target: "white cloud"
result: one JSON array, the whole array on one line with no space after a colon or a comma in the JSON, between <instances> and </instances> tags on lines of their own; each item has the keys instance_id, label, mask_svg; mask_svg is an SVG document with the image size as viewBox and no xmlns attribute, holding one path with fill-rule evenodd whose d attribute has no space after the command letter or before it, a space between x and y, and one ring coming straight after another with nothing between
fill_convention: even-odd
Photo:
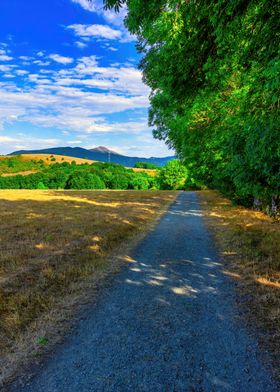
<instances>
[{"instance_id":1,"label":"white cloud","mask_svg":"<svg viewBox=\"0 0 280 392\"><path fill-rule=\"evenodd\" d=\"M68 141L67 144L71 145L75 144L76 145L81 145L82 143L82 141L80 140L74 140L72 141Z\"/></svg>"},{"instance_id":2,"label":"white cloud","mask_svg":"<svg viewBox=\"0 0 280 392\"><path fill-rule=\"evenodd\" d=\"M51 63L48 61L37 60L33 61L33 64L35 64L39 66L47 66Z\"/></svg>"},{"instance_id":3,"label":"white cloud","mask_svg":"<svg viewBox=\"0 0 280 392\"><path fill-rule=\"evenodd\" d=\"M2 143L1 148L1 153L3 154L10 153L17 150L39 149L43 146L45 148L57 146L62 143L60 139L36 138L29 135L23 134L21 133L16 135L16 137L0 136L0 143Z\"/></svg>"},{"instance_id":4,"label":"white cloud","mask_svg":"<svg viewBox=\"0 0 280 392\"><path fill-rule=\"evenodd\" d=\"M79 41L76 41L75 44L78 48L83 49L88 46L87 45L87 44L83 42Z\"/></svg>"},{"instance_id":5,"label":"white cloud","mask_svg":"<svg viewBox=\"0 0 280 392\"><path fill-rule=\"evenodd\" d=\"M10 61L14 58L5 54L1 54L0 57L0 61Z\"/></svg>"},{"instance_id":6,"label":"white cloud","mask_svg":"<svg viewBox=\"0 0 280 392\"><path fill-rule=\"evenodd\" d=\"M72 0L72 2L78 4L87 11L95 13L99 16L103 18L108 24L118 27L119 31L121 31L121 42L125 43L126 42L135 41L135 37L128 32L124 25L124 20L127 14L127 9L124 5L117 14L114 10L105 10L103 0Z\"/></svg>"},{"instance_id":7,"label":"white cloud","mask_svg":"<svg viewBox=\"0 0 280 392\"><path fill-rule=\"evenodd\" d=\"M24 70L16 70L15 73L20 76L28 74L28 71Z\"/></svg>"},{"instance_id":8,"label":"white cloud","mask_svg":"<svg viewBox=\"0 0 280 392\"><path fill-rule=\"evenodd\" d=\"M53 54L49 55L49 58L58 63L66 65L67 64L69 64L73 62L73 58L69 57L62 56L58 54Z\"/></svg>"},{"instance_id":9,"label":"white cloud","mask_svg":"<svg viewBox=\"0 0 280 392\"><path fill-rule=\"evenodd\" d=\"M96 1L82 0L72 0L73 2L78 4L82 6L85 10L92 12L96 12Z\"/></svg>"},{"instance_id":10,"label":"white cloud","mask_svg":"<svg viewBox=\"0 0 280 392\"><path fill-rule=\"evenodd\" d=\"M11 71L14 67L15 69L15 65L8 64L10 65L0 65L0 71L4 72Z\"/></svg>"},{"instance_id":11,"label":"white cloud","mask_svg":"<svg viewBox=\"0 0 280 392\"><path fill-rule=\"evenodd\" d=\"M105 10L104 7L103 0L90 0L92 1L84 0L72 0L72 2L80 5L81 7L90 12L96 13L97 15L102 16L105 20L111 24L118 26L123 26L123 21L126 15L127 11L125 7L122 8L119 13L115 13L114 11L109 10Z\"/></svg>"},{"instance_id":12,"label":"white cloud","mask_svg":"<svg viewBox=\"0 0 280 392\"><path fill-rule=\"evenodd\" d=\"M6 136L1 136L0 134L0 142L3 143L8 143L12 142L17 141L17 139Z\"/></svg>"},{"instance_id":13,"label":"white cloud","mask_svg":"<svg viewBox=\"0 0 280 392\"><path fill-rule=\"evenodd\" d=\"M33 59L33 57L27 56L19 56L19 60L20 59L24 61L29 61Z\"/></svg>"},{"instance_id":14,"label":"white cloud","mask_svg":"<svg viewBox=\"0 0 280 392\"><path fill-rule=\"evenodd\" d=\"M120 40L122 36L122 32L119 30L117 30L105 25L96 24L90 25L76 24L71 25L67 26L67 28L74 31L74 34L82 39L87 38L102 38L112 40Z\"/></svg>"},{"instance_id":15,"label":"white cloud","mask_svg":"<svg viewBox=\"0 0 280 392\"><path fill-rule=\"evenodd\" d=\"M122 123L113 123L106 121L106 115L130 110L147 108L149 104L148 99L149 89L142 83L140 71L130 65L122 66L117 64L107 67L100 66L98 58L94 56L85 56L78 59L76 63L58 71L54 70L41 70L31 73L23 69L15 69L14 73L25 80L24 84L20 83L16 85L14 81L0 81L0 128L4 130L6 124L13 124L18 121L25 122L41 127L55 127L64 132L79 132L79 141L84 135L110 133L138 133L147 129L146 121L130 121ZM13 69L14 65L3 65L2 71L7 73ZM17 144L25 144L24 140ZM75 136L71 139L75 142Z\"/></svg>"}]
</instances>

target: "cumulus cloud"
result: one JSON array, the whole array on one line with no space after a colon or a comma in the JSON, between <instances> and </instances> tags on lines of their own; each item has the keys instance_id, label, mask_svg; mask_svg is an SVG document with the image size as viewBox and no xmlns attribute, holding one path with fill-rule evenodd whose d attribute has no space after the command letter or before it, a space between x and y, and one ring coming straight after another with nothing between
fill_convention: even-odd
<instances>
[{"instance_id":1,"label":"cumulus cloud","mask_svg":"<svg viewBox=\"0 0 280 392\"><path fill-rule=\"evenodd\" d=\"M78 4L87 11L95 13L102 18L110 25L116 26L121 33L122 37L121 38L121 42L125 43L126 42L134 41L135 37L128 32L124 25L124 20L126 16L127 12L126 7L121 8L119 12L117 13L112 10L105 10L104 7L103 0L90 0L92 1L84 0L72 0L72 2Z\"/></svg>"},{"instance_id":2,"label":"cumulus cloud","mask_svg":"<svg viewBox=\"0 0 280 392\"><path fill-rule=\"evenodd\" d=\"M12 70L13 67L14 69L15 65L10 65L10 64L8 65L0 65L0 71L3 72L8 72Z\"/></svg>"},{"instance_id":3,"label":"cumulus cloud","mask_svg":"<svg viewBox=\"0 0 280 392\"><path fill-rule=\"evenodd\" d=\"M123 26L123 21L126 15L127 11L125 7L121 9L119 13L115 13L114 11L109 10L105 10L104 7L103 0L90 0L92 1L84 0L72 0L72 2L78 4L84 9L90 12L96 13L97 15L102 16L105 20L111 24L118 26Z\"/></svg>"},{"instance_id":4,"label":"cumulus cloud","mask_svg":"<svg viewBox=\"0 0 280 392\"><path fill-rule=\"evenodd\" d=\"M51 63L48 61L37 60L33 61L33 64L35 64L39 66L47 66Z\"/></svg>"},{"instance_id":5,"label":"cumulus cloud","mask_svg":"<svg viewBox=\"0 0 280 392\"><path fill-rule=\"evenodd\" d=\"M87 44L81 41L76 41L75 44L78 48L83 49L87 47Z\"/></svg>"},{"instance_id":6,"label":"cumulus cloud","mask_svg":"<svg viewBox=\"0 0 280 392\"><path fill-rule=\"evenodd\" d=\"M141 82L141 73L131 66L115 66L101 67L96 56L84 56L77 60L76 64L60 71L48 70L40 70L36 73L28 73L24 70L16 70L18 77L22 77L29 81L24 88L19 87L11 82L1 85L0 96L0 123L3 129L4 124L22 121L43 127L56 127L62 130L69 130L85 134L94 133L123 131L136 132L145 126L132 121L124 124L112 124L105 121L104 116L129 110L147 108L149 89Z\"/></svg>"},{"instance_id":7,"label":"cumulus cloud","mask_svg":"<svg viewBox=\"0 0 280 392\"><path fill-rule=\"evenodd\" d=\"M14 58L5 54L0 54L0 61L10 61Z\"/></svg>"},{"instance_id":8,"label":"cumulus cloud","mask_svg":"<svg viewBox=\"0 0 280 392\"><path fill-rule=\"evenodd\" d=\"M16 74L21 76L24 75L28 74L28 71L20 69L15 71Z\"/></svg>"},{"instance_id":9,"label":"cumulus cloud","mask_svg":"<svg viewBox=\"0 0 280 392\"><path fill-rule=\"evenodd\" d=\"M50 53L49 58L58 63L65 65L69 64L73 62L73 58L69 57L62 56L58 54L51 54Z\"/></svg>"},{"instance_id":10,"label":"cumulus cloud","mask_svg":"<svg viewBox=\"0 0 280 392\"><path fill-rule=\"evenodd\" d=\"M82 39L87 38L102 38L110 40L116 40L121 39L123 33L119 30L117 30L105 25L95 24L90 25L78 24L75 24L67 26L68 29L73 30L74 34Z\"/></svg>"},{"instance_id":11,"label":"cumulus cloud","mask_svg":"<svg viewBox=\"0 0 280 392\"><path fill-rule=\"evenodd\" d=\"M1 135L0 136L1 149L1 153L6 154L16 150L29 149L39 149L43 146L46 148L50 147L54 147L62 143L61 142L60 139L54 138L53 139L47 138L43 138L33 137L29 135L21 133L17 133L16 137L12 137Z\"/></svg>"},{"instance_id":12,"label":"cumulus cloud","mask_svg":"<svg viewBox=\"0 0 280 392\"><path fill-rule=\"evenodd\" d=\"M20 59L24 61L29 61L33 59L33 57L29 56L19 56L19 60Z\"/></svg>"},{"instance_id":13,"label":"cumulus cloud","mask_svg":"<svg viewBox=\"0 0 280 392\"><path fill-rule=\"evenodd\" d=\"M12 142L17 141L17 139L6 136L1 136L0 134L0 142L3 143L8 143Z\"/></svg>"}]
</instances>

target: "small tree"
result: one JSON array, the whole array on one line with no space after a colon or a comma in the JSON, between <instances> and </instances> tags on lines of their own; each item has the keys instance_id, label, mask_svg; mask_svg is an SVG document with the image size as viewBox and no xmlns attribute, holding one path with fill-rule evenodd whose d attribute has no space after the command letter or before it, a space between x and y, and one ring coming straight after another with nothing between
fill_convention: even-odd
<instances>
[{"instance_id":1,"label":"small tree","mask_svg":"<svg viewBox=\"0 0 280 392\"><path fill-rule=\"evenodd\" d=\"M129 180L127 176L122 174L118 174L114 175L111 181L111 189L122 189L124 190L128 188Z\"/></svg>"},{"instance_id":2,"label":"small tree","mask_svg":"<svg viewBox=\"0 0 280 392\"><path fill-rule=\"evenodd\" d=\"M105 185L103 181L98 176L88 172L81 172L77 171L70 175L70 176L66 184L66 189L105 189Z\"/></svg>"},{"instance_id":3,"label":"small tree","mask_svg":"<svg viewBox=\"0 0 280 392\"><path fill-rule=\"evenodd\" d=\"M149 189L150 185L149 179L148 176L137 174L139 173L136 173L131 176L130 181L129 188L136 190L145 190Z\"/></svg>"},{"instance_id":4,"label":"small tree","mask_svg":"<svg viewBox=\"0 0 280 392\"><path fill-rule=\"evenodd\" d=\"M182 189L186 180L187 174L187 170L185 166L178 160L173 160L168 162L166 166L162 169L158 176L158 178L159 184L161 189L166 190L171 190Z\"/></svg>"},{"instance_id":5,"label":"small tree","mask_svg":"<svg viewBox=\"0 0 280 392\"><path fill-rule=\"evenodd\" d=\"M37 185L37 189L40 190L44 190L48 189L44 184L43 182L39 182Z\"/></svg>"}]
</instances>

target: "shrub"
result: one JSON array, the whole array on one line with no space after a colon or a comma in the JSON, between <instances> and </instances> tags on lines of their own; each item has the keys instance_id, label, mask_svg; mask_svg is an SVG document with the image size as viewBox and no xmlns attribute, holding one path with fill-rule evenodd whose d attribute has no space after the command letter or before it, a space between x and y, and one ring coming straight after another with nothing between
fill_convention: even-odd
<instances>
[{"instance_id":1,"label":"shrub","mask_svg":"<svg viewBox=\"0 0 280 392\"><path fill-rule=\"evenodd\" d=\"M158 176L158 178L159 184L161 189L166 190L171 190L182 189L186 180L187 173L187 169L186 168L180 161L176 160L173 160L168 162L166 166L162 169Z\"/></svg>"},{"instance_id":2,"label":"shrub","mask_svg":"<svg viewBox=\"0 0 280 392\"><path fill-rule=\"evenodd\" d=\"M161 169L161 167L151 163L147 162L137 162L134 166L135 168L152 169Z\"/></svg>"},{"instance_id":3,"label":"shrub","mask_svg":"<svg viewBox=\"0 0 280 392\"><path fill-rule=\"evenodd\" d=\"M136 175L132 175L129 182L129 187L130 189L139 190L146 190L150 188L150 183L148 177L149 176L145 176L137 174Z\"/></svg>"},{"instance_id":4,"label":"shrub","mask_svg":"<svg viewBox=\"0 0 280 392\"><path fill-rule=\"evenodd\" d=\"M40 190L48 189L44 184L43 182L39 182L37 185L37 189L42 189Z\"/></svg>"},{"instance_id":5,"label":"shrub","mask_svg":"<svg viewBox=\"0 0 280 392\"><path fill-rule=\"evenodd\" d=\"M122 190L128 189L129 180L127 176L122 174L117 174L115 175L114 175L111 181L110 188L113 189L124 189Z\"/></svg>"},{"instance_id":6,"label":"shrub","mask_svg":"<svg viewBox=\"0 0 280 392\"><path fill-rule=\"evenodd\" d=\"M69 179L67 181L65 188L68 189L105 189L105 185L101 178L94 174L85 171L85 172L81 171L77 171L70 175Z\"/></svg>"}]
</instances>

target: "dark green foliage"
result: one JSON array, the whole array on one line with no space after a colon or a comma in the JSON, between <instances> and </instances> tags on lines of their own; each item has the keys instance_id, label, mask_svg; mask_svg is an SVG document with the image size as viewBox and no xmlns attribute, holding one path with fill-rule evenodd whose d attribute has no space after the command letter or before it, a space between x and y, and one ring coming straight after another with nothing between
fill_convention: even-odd
<instances>
[{"instance_id":1,"label":"dark green foliage","mask_svg":"<svg viewBox=\"0 0 280 392\"><path fill-rule=\"evenodd\" d=\"M138 190L147 190L153 188L154 183L153 185L152 177L145 175L139 175L139 173L138 172L135 176L134 173L130 176L129 184L129 188L131 189Z\"/></svg>"},{"instance_id":2,"label":"dark green foliage","mask_svg":"<svg viewBox=\"0 0 280 392\"><path fill-rule=\"evenodd\" d=\"M117 174L113 175L110 186L110 189L122 189L124 190L128 188L129 180L128 176L123 174Z\"/></svg>"},{"instance_id":3,"label":"dark green foliage","mask_svg":"<svg viewBox=\"0 0 280 392\"><path fill-rule=\"evenodd\" d=\"M105 185L103 181L96 175L86 171L76 171L72 174L71 174L67 181L65 188L68 189L105 189Z\"/></svg>"},{"instance_id":4,"label":"dark green foliage","mask_svg":"<svg viewBox=\"0 0 280 392\"><path fill-rule=\"evenodd\" d=\"M105 5L109 8L118 8L124 5L128 6L127 28L138 37L138 49L143 55L140 66L143 72L144 80L151 89L149 121L154 130L154 136L175 148L178 155L185 163L193 181L217 188L233 199L249 205L255 197L267 204L280 193L280 120L279 111L280 99L279 95L280 75L280 6L279 1L263 0L210 1L206 0L191 1L143 0L104 0Z\"/></svg>"},{"instance_id":5,"label":"dark green foliage","mask_svg":"<svg viewBox=\"0 0 280 392\"><path fill-rule=\"evenodd\" d=\"M57 170L49 173L45 177L45 186L50 189L64 189L66 185L69 175L66 170Z\"/></svg>"},{"instance_id":6,"label":"dark green foliage","mask_svg":"<svg viewBox=\"0 0 280 392\"><path fill-rule=\"evenodd\" d=\"M160 189L173 189L182 188L186 174L186 169L179 161L170 161L164 169L158 171L158 177L152 177L146 172L135 172L131 169L128 169L121 165L112 163L95 162L91 164L86 163L81 165L65 162L56 162L50 165L42 167L41 162L39 165L40 171L25 176L21 175L2 177L0 175L0 189L106 189L137 190Z\"/></svg>"},{"instance_id":7,"label":"dark green foliage","mask_svg":"<svg viewBox=\"0 0 280 392\"><path fill-rule=\"evenodd\" d=\"M159 166L155 165L151 163L145 162L138 162L134 165L135 168L152 169L159 170L162 168Z\"/></svg>"},{"instance_id":8,"label":"dark green foliage","mask_svg":"<svg viewBox=\"0 0 280 392\"><path fill-rule=\"evenodd\" d=\"M0 189L37 189L40 182L44 184L44 175L41 173L34 173L36 174L32 174L25 176L20 175L5 177L0 177Z\"/></svg>"}]
</instances>

